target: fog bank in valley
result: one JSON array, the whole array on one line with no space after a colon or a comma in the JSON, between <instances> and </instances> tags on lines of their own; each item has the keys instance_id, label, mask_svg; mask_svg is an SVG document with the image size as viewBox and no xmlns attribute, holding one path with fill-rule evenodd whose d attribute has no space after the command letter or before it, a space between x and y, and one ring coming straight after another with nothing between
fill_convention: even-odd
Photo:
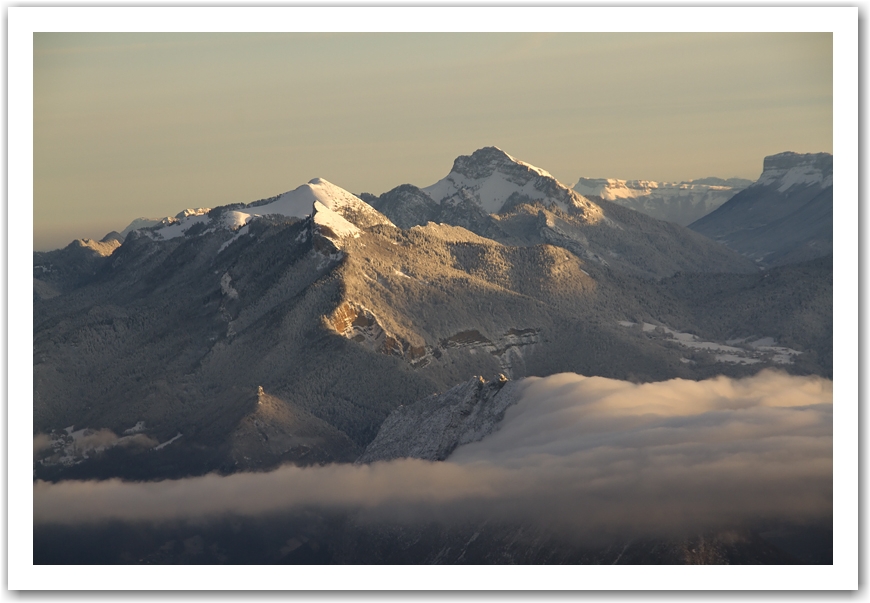
<instances>
[{"instance_id":1,"label":"fog bank in valley","mask_svg":"<svg viewBox=\"0 0 870 603\"><path fill-rule=\"evenodd\" d=\"M56 524L75 525L111 521L166 521L239 515L252 516L315 509L355 512L361 521L457 521L487 519L535 523L577 536L656 535L687 531L749 526L763 521L816 522L832 515L832 381L816 377L797 377L766 371L746 379L718 378L699 382L680 380L642 384L569 374L524 379L518 403L509 408L498 431L478 442L461 446L443 463L408 459L362 465L334 465L304 468L285 466L268 473L247 473L139 483L121 481L34 483L34 520L37 525Z\"/></svg>"}]
</instances>

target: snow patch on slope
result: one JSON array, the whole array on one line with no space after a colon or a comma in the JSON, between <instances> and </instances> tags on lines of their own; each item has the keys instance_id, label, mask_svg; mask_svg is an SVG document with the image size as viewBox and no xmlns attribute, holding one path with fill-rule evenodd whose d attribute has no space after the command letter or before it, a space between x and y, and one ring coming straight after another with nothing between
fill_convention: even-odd
<instances>
[{"instance_id":1,"label":"snow patch on slope","mask_svg":"<svg viewBox=\"0 0 870 603\"><path fill-rule=\"evenodd\" d=\"M729 340L724 344L716 342L705 341L693 334L677 331L666 326L649 323L641 323L642 332L654 337L659 336L675 342L681 346L695 350L708 352L712 354L716 362L722 362L738 364L752 364L764 362L771 362L775 364L793 364L795 356L802 353L789 348L778 346L773 338L767 337L749 342L748 338ZM638 323L627 321L618 321L619 325L628 328L635 327ZM692 362L687 359L682 359L687 362Z\"/></svg>"},{"instance_id":2,"label":"snow patch on slope","mask_svg":"<svg viewBox=\"0 0 870 603\"><path fill-rule=\"evenodd\" d=\"M59 431L34 435L34 460L37 464L48 467L57 465L68 466L79 464L111 448L118 446L126 447L153 448L158 442L144 434L146 430L144 421L138 421L135 426L124 431L122 437L117 436L114 432L108 429L83 428L76 430L71 426Z\"/></svg>"},{"instance_id":3,"label":"snow patch on slope","mask_svg":"<svg viewBox=\"0 0 870 603\"><path fill-rule=\"evenodd\" d=\"M144 421L138 421L133 427L128 429L123 432L124 435L130 435L142 432L146 429Z\"/></svg>"},{"instance_id":4,"label":"snow patch on slope","mask_svg":"<svg viewBox=\"0 0 870 603\"><path fill-rule=\"evenodd\" d=\"M154 447L153 450L161 450L170 444L174 442L182 437L182 433L178 432L176 436Z\"/></svg>"},{"instance_id":5,"label":"snow patch on slope","mask_svg":"<svg viewBox=\"0 0 870 603\"><path fill-rule=\"evenodd\" d=\"M237 290L233 287L231 283L232 279L230 274L226 271L222 276L220 283L222 293L231 299L238 299L239 295Z\"/></svg>"},{"instance_id":6,"label":"snow patch on slope","mask_svg":"<svg viewBox=\"0 0 870 603\"><path fill-rule=\"evenodd\" d=\"M360 236L360 229L333 210L319 201L315 201L313 207L314 223L320 230L321 234L331 239L336 238L340 239L348 237L356 238Z\"/></svg>"}]
</instances>

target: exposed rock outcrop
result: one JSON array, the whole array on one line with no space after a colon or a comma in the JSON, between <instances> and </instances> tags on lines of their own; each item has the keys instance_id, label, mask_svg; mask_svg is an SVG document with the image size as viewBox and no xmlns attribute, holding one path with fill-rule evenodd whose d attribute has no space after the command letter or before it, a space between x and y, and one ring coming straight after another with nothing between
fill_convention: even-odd
<instances>
[{"instance_id":1,"label":"exposed rock outcrop","mask_svg":"<svg viewBox=\"0 0 870 603\"><path fill-rule=\"evenodd\" d=\"M428 460L444 460L460 445L481 440L496 429L506 410L518 400L516 382L512 382L502 375L500 379L488 382L481 377L476 377L441 394L431 396L413 404L399 407L388 416L377 435L356 462L364 463L401 458L418 458Z\"/></svg>"}]
</instances>

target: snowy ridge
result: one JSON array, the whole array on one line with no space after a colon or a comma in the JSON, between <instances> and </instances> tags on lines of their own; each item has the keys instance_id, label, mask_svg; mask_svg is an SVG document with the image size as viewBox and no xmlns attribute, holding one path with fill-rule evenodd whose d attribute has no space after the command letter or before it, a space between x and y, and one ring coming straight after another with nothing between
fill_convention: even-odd
<instances>
[{"instance_id":1,"label":"snowy ridge","mask_svg":"<svg viewBox=\"0 0 870 603\"><path fill-rule=\"evenodd\" d=\"M208 208L186 209L173 218L164 218L159 226L142 230L153 239L168 240L186 235L190 229L199 224L205 224L204 232L222 228L237 231L245 226L253 219L261 216L274 215L303 218L314 215L314 224L325 227L337 237L358 236L361 229L380 224L393 226L392 222L379 212L351 193L321 178L315 178L293 190L266 200L236 207L213 218Z\"/></svg>"},{"instance_id":2,"label":"snowy ridge","mask_svg":"<svg viewBox=\"0 0 870 603\"><path fill-rule=\"evenodd\" d=\"M432 185L421 190L434 201L440 203L459 203L468 198L473 199L486 213L495 214L510 209L511 205L522 202L541 202L549 206L557 206L564 211L579 209L591 216L601 216L601 210L579 194L562 184L546 171L516 159L496 147L487 147L476 151L470 156L459 156L448 176Z\"/></svg>"},{"instance_id":3,"label":"snowy ridge","mask_svg":"<svg viewBox=\"0 0 870 603\"><path fill-rule=\"evenodd\" d=\"M754 186L774 186L778 192L785 192L796 186L818 186L823 189L833 185L833 160L832 155L826 153L810 154L801 154L790 152L784 152L776 155L765 157L763 173Z\"/></svg>"},{"instance_id":4,"label":"snowy ridge","mask_svg":"<svg viewBox=\"0 0 870 603\"><path fill-rule=\"evenodd\" d=\"M188 208L178 213L175 218L180 220L188 217L195 216L200 216L209 212L211 208Z\"/></svg>"},{"instance_id":5,"label":"snowy ridge","mask_svg":"<svg viewBox=\"0 0 870 603\"><path fill-rule=\"evenodd\" d=\"M516 158L505 152L504 154L513 162L522 166L526 168L540 176L543 177L555 180L555 178L547 171L522 161Z\"/></svg>"}]
</instances>

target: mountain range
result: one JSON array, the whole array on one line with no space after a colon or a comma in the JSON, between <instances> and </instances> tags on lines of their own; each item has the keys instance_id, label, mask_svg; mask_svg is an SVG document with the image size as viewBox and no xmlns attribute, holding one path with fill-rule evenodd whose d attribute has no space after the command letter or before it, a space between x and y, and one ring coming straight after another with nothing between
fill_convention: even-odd
<instances>
[{"instance_id":1,"label":"mountain range","mask_svg":"<svg viewBox=\"0 0 870 603\"><path fill-rule=\"evenodd\" d=\"M661 182L642 180L624 180L608 178L589 178L581 177L573 187L575 191L587 197L598 198L617 203L655 218L686 226L709 213L752 184L750 180L735 178L724 179L713 177L677 182Z\"/></svg>"},{"instance_id":2,"label":"mountain range","mask_svg":"<svg viewBox=\"0 0 870 603\"><path fill-rule=\"evenodd\" d=\"M208 209L198 208L95 241L79 240L60 250L34 253L34 477L51 481L92 478L157 479L269 469L286 463L307 466L412 457L443 460L457 447L497 431L505 409L497 394L510 391L520 378L570 372L641 383L678 378L745 377L769 367L799 375L832 376L832 263L830 254L813 257L806 249L820 249L815 230L759 257L748 242L766 232L771 242L826 199L825 161L784 154L766 159L762 178L690 228L659 220L603 198L587 196L493 146L457 158L447 177L424 189L406 183L378 196L352 193L319 178L272 198ZM764 220L741 226L741 206L761 207L772 190L776 207L801 204L802 213L771 209ZM394 435L398 425L410 426L400 447ZM722 243L704 235L722 224ZM512 527L486 536L506 539ZM713 189L741 184L696 184Z\"/></svg>"}]
</instances>

